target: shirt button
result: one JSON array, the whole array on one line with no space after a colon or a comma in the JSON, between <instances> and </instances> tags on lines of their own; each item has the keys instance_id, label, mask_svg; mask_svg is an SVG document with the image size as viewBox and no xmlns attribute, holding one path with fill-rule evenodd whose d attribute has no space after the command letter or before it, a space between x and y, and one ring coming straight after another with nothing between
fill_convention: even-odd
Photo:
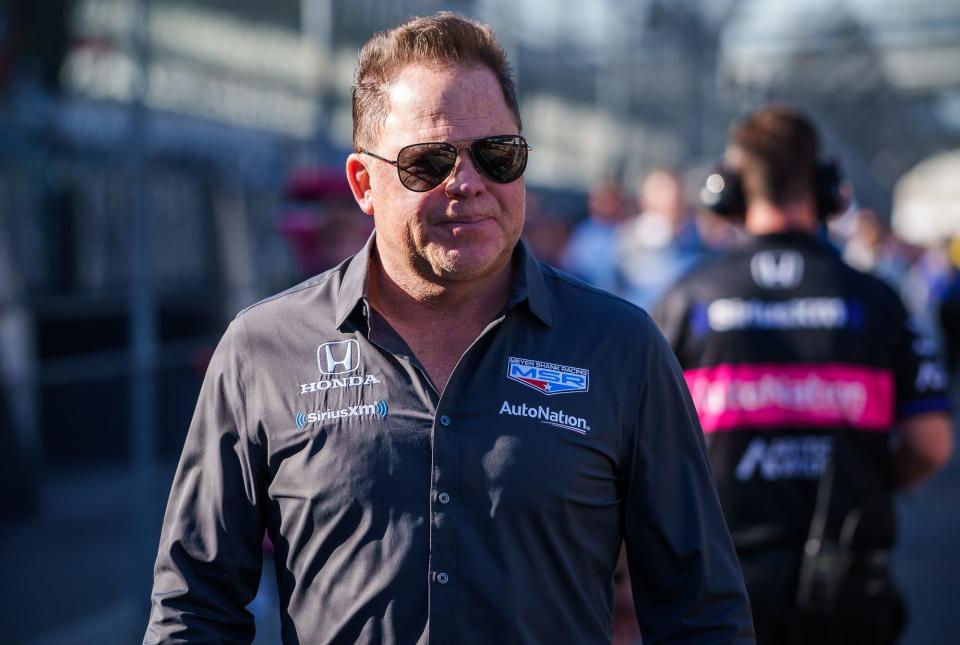
<instances>
[{"instance_id":1,"label":"shirt button","mask_svg":"<svg viewBox=\"0 0 960 645\"><path fill-rule=\"evenodd\" d=\"M449 427L451 424L451 420L448 416L444 415L442 415L439 420L441 425L445 427Z\"/></svg>"},{"instance_id":2,"label":"shirt button","mask_svg":"<svg viewBox=\"0 0 960 645\"><path fill-rule=\"evenodd\" d=\"M444 492L438 495L438 500L441 504L445 504L449 503L450 499L450 495Z\"/></svg>"},{"instance_id":3,"label":"shirt button","mask_svg":"<svg viewBox=\"0 0 960 645\"><path fill-rule=\"evenodd\" d=\"M439 584L446 584L449 580L449 576L445 572L441 572L437 574L436 579Z\"/></svg>"}]
</instances>

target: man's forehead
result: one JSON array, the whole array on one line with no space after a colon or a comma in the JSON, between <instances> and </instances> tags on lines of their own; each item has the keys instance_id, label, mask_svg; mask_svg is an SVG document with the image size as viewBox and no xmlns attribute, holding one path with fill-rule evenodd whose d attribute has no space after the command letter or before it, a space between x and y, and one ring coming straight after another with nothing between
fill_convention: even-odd
<instances>
[{"instance_id":1,"label":"man's forehead","mask_svg":"<svg viewBox=\"0 0 960 645\"><path fill-rule=\"evenodd\" d=\"M512 133L516 127L514 115L507 105L496 77L489 69L482 67L461 68L457 67L430 68L412 64L400 71L388 90L388 112L382 133L384 141L400 144L431 140L445 140Z\"/></svg>"}]
</instances>

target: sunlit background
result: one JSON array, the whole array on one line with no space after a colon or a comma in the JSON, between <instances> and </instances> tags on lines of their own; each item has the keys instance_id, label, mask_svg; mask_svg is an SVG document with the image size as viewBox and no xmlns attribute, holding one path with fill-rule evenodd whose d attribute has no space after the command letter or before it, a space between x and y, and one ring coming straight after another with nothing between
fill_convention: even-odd
<instances>
[{"instance_id":1,"label":"sunlit background","mask_svg":"<svg viewBox=\"0 0 960 645\"><path fill-rule=\"evenodd\" d=\"M587 191L601 179L616 180L632 195L645 172L660 165L681 170L690 197L719 156L734 118L773 99L806 109L821 129L828 154L840 160L859 206L873 209L905 242L932 248L960 232L960 1L944 0L482 0L439 3L426 0L6 0L0 4L0 387L0 429L7 461L0 474L6 493L0 521L0 641L20 643L136 643L145 625L150 577L166 492L210 351L237 310L340 259L363 240L370 225L344 194L339 176L351 144L350 85L358 48L372 33L412 16L449 8L492 24L514 64L526 137L534 148L526 175L540 219L567 230L587 216ZM954 471L906 500L900 575L912 598L911 643L947 642L960 626L960 555L944 561L960 534L955 506L960 500L960 479ZM267 625L257 642L275 642Z\"/></svg>"}]
</instances>

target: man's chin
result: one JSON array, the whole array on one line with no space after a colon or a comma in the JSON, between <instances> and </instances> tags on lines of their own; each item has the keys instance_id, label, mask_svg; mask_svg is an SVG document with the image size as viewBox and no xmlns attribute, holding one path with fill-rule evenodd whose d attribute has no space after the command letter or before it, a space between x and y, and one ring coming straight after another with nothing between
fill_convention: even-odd
<instances>
[{"instance_id":1,"label":"man's chin","mask_svg":"<svg viewBox=\"0 0 960 645\"><path fill-rule=\"evenodd\" d=\"M491 249L465 248L445 249L433 256L431 264L437 277L442 279L459 281L475 279L494 274L509 263L509 254L497 253Z\"/></svg>"}]
</instances>

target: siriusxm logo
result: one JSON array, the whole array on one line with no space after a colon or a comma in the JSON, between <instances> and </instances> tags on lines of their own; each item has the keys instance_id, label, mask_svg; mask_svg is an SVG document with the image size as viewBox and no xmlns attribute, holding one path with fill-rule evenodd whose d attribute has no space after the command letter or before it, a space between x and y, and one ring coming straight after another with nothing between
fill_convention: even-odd
<instances>
[{"instance_id":1,"label":"siriusxm logo","mask_svg":"<svg viewBox=\"0 0 960 645\"><path fill-rule=\"evenodd\" d=\"M561 410L554 410L547 406L529 406L525 404L511 404L505 400L500 409L499 414L531 418L553 426L576 432L583 435L590 431L590 427L586 419L570 415Z\"/></svg>"},{"instance_id":2,"label":"siriusxm logo","mask_svg":"<svg viewBox=\"0 0 960 645\"><path fill-rule=\"evenodd\" d=\"M723 298L712 301L708 306L706 313L710 329L719 332L748 329L839 329L845 327L852 318L846 302L840 298L798 298L780 301L767 301L755 299Z\"/></svg>"},{"instance_id":3,"label":"siriusxm logo","mask_svg":"<svg viewBox=\"0 0 960 645\"><path fill-rule=\"evenodd\" d=\"M337 409L318 411L309 413L297 412L295 416L296 427L302 430L307 424L322 423L328 420L357 416L361 417L366 416L378 417L382 419L387 417L389 412L388 403L384 400L379 400L372 404L364 404Z\"/></svg>"},{"instance_id":4,"label":"siriusxm logo","mask_svg":"<svg viewBox=\"0 0 960 645\"><path fill-rule=\"evenodd\" d=\"M508 357L507 376L508 378L547 395L581 392L589 391L589 370L568 366L514 357Z\"/></svg>"}]
</instances>

